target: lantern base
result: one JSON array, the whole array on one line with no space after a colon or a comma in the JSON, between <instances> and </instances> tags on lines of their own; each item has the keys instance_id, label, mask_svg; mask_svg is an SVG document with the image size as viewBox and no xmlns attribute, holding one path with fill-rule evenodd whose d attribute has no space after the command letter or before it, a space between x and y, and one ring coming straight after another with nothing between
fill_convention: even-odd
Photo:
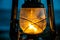
<instances>
[{"instance_id":1,"label":"lantern base","mask_svg":"<svg viewBox=\"0 0 60 40\"><path fill-rule=\"evenodd\" d=\"M29 34L25 35L21 34L20 36L22 36L18 39L21 40L39 40L39 36L37 35L27 35Z\"/></svg>"}]
</instances>

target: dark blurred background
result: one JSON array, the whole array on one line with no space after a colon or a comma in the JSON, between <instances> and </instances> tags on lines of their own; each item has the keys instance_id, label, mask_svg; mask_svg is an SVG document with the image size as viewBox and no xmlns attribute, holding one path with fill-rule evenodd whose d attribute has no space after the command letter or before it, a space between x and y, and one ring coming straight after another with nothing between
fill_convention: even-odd
<instances>
[{"instance_id":1,"label":"dark blurred background","mask_svg":"<svg viewBox=\"0 0 60 40\"><path fill-rule=\"evenodd\" d=\"M10 40L9 32L10 30L10 21L11 17L12 5L12 0L0 0L0 40ZM60 30L60 0L54 0L54 8L55 18L56 30L56 31L60 31L59 28ZM24 2L24 0L19 0L18 3L18 11L20 11L21 6ZM42 0L42 2L45 6L47 10L47 5L46 0Z\"/></svg>"}]
</instances>

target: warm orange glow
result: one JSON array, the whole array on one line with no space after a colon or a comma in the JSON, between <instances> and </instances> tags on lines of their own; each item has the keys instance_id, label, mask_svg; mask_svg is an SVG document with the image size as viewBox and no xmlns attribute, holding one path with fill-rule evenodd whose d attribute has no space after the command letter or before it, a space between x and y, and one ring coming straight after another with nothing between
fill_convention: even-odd
<instances>
[{"instance_id":1,"label":"warm orange glow","mask_svg":"<svg viewBox=\"0 0 60 40\"><path fill-rule=\"evenodd\" d=\"M39 34L43 32L45 30L46 26L46 18L45 20L46 17L44 11L44 9L42 8L23 8L20 13L20 20L19 21L20 27L23 31L24 33L31 34ZM43 20L43 21L42 22L42 20Z\"/></svg>"},{"instance_id":2,"label":"warm orange glow","mask_svg":"<svg viewBox=\"0 0 60 40\"><path fill-rule=\"evenodd\" d=\"M27 28L35 32L37 31L37 27L36 29L33 25L29 24L29 28Z\"/></svg>"},{"instance_id":3,"label":"warm orange glow","mask_svg":"<svg viewBox=\"0 0 60 40\"><path fill-rule=\"evenodd\" d=\"M24 29L24 33L31 34L38 34L43 32L43 30L38 27L38 26L31 23L28 23L28 27L25 31Z\"/></svg>"}]
</instances>

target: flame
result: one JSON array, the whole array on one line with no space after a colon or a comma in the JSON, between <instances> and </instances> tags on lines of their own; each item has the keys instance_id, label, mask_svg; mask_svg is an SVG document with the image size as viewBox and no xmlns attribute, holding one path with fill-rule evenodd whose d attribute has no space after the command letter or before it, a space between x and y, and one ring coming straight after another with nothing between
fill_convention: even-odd
<instances>
[{"instance_id":1,"label":"flame","mask_svg":"<svg viewBox=\"0 0 60 40\"><path fill-rule=\"evenodd\" d=\"M34 34L38 34L43 32L43 30L38 27L38 26L31 23L28 23L28 27L25 31L24 29L24 33Z\"/></svg>"},{"instance_id":2,"label":"flame","mask_svg":"<svg viewBox=\"0 0 60 40\"><path fill-rule=\"evenodd\" d=\"M33 27L35 26L31 24L29 24L29 29L35 32L37 31L37 28Z\"/></svg>"}]
</instances>

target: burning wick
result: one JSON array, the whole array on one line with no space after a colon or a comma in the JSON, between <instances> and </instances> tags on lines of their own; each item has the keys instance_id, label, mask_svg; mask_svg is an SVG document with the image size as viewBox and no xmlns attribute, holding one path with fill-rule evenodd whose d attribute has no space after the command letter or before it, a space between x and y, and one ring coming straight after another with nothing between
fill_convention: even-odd
<instances>
[{"instance_id":1,"label":"burning wick","mask_svg":"<svg viewBox=\"0 0 60 40\"><path fill-rule=\"evenodd\" d=\"M36 33L37 29L31 24L29 24L29 29L33 31L33 29Z\"/></svg>"}]
</instances>

